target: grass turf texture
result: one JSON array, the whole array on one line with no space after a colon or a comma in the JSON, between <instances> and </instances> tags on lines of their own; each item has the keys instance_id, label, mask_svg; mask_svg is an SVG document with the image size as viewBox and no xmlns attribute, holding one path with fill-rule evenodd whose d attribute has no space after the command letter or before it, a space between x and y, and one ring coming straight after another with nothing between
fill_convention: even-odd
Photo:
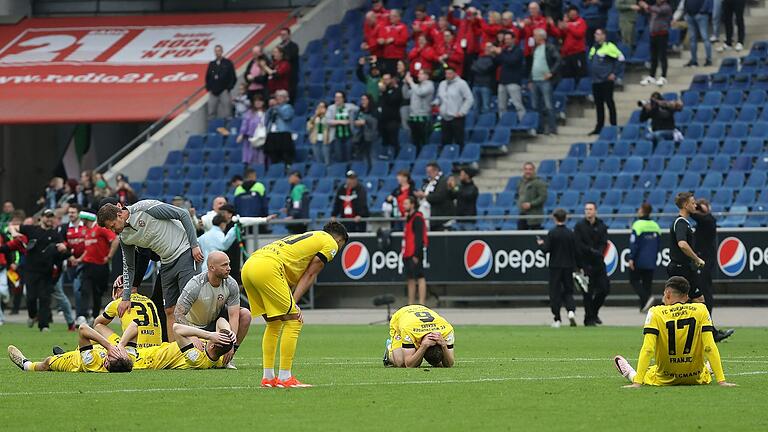
<instances>
[{"instance_id":1,"label":"grass turf texture","mask_svg":"<svg viewBox=\"0 0 768 432\"><path fill-rule=\"evenodd\" d=\"M308 324L303 328L294 369L299 379L318 387L307 389L261 389L260 343L263 326L254 326L236 358L238 370L180 371L139 371L128 374L23 373L6 358L5 347L14 343L33 361L47 356L53 343L71 350L76 344L76 335L63 331L60 325L46 335L20 325L0 326L0 344L5 358L0 363L0 424L3 431L20 430L71 431L112 429L154 431L184 428L228 430L390 430L405 425L428 425L431 430L533 430L669 430L671 423L681 430L767 430L765 387L768 376L767 329L741 329L720 347L727 378L740 386L733 389L715 386L624 389L625 380L616 373L611 358L619 352L635 364L642 337L640 328L563 328L488 326L461 326L456 329L457 366L452 369L395 369L382 367L381 358L388 328L381 326L326 326Z\"/></svg>"}]
</instances>

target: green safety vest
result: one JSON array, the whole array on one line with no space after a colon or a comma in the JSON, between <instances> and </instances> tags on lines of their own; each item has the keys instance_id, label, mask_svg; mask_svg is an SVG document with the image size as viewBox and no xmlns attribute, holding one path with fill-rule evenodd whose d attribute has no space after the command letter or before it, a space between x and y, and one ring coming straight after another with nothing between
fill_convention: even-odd
<instances>
[{"instance_id":1,"label":"green safety vest","mask_svg":"<svg viewBox=\"0 0 768 432\"><path fill-rule=\"evenodd\" d=\"M235 189L234 196L236 197L242 194L249 193L253 194L257 194L264 197L265 191L265 186L261 182L257 182L249 189L251 190L246 190L241 184Z\"/></svg>"},{"instance_id":2,"label":"green safety vest","mask_svg":"<svg viewBox=\"0 0 768 432\"><path fill-rule=\"evenodd\" d=\"M632 225L632 230L635 234L640 235L647 233L654 233L661 234L661 230L657 222L650 220L641 219L635 221Z\"/></svg>"}]
</instances>

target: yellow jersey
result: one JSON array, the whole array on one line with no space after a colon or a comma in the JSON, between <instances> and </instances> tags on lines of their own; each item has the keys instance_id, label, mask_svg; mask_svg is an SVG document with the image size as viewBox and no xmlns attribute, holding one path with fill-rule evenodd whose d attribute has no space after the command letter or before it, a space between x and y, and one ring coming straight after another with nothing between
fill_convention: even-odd
<instances>
[{"instance_id":1,"label":"yellow jersey","mask_svg":"<svg viewBox=\"0 0 768 432\"><path fill-rule=\"evenodd\" d=\"M705 303L677 303L672 305L664 305L652 307L647 314L643 333L656 335L654 378L649 377L654 385L698 384L711 382L711 377L705 365L702 333L715 330Z\"/></svg>"},{"instance_id":2,"label":"yellow jersey","mask_svg":"<svg viewBox=\"0 0 768 432\"><path fill-rule=\"evenodd\" d=\"M211 360L206 353L195 348L191 343L183 348L179 348L178 342L169 343L165 342L158 346L154 346L137 350L137 359L134 365L134 369L152 369L156 370L167 369L201 369L224 368L223 357L215 361Z\"/></svg>"},{"instance_id":3,"label":"yellow jersey","mask_svg":"<svg viewBox=\"0 0 768 432\"><path fill-rule=\"evenodd\" d=\"M132 293L130 298L131 306L120 319L122 332L124 332L131 322L135 322L138 326L137 348L146 348L162 344L162 328L157 310L155 304L147 297L137 293ZM112 301L107 305L103 314L104 317L111 320L118 316L118 306L122 299L118 299Z\"/></svg>"},{"instance_id":4,"label":"yellow jersey","mask_svg":"<svg viewBox=\"0 0 768 432\"><path fill-rule=\"evenodd\" d=\"M291 288L295 287L307 268L312 259L316 256L326 264L334 258L338 251L338 244L330 234L324 231L311 231L303 234L292 235L273 242L261 248L252 254L252 257L269 257L279 262L283 266L285 280Z\"/></svg>"},{"instance_id":5,"label":"yellow jersey","mask_svg":"<svg viewBox=\"0 0 768 432\"><path fill-rule=\"evenodd\" d=\"M52 356L49 364L49 369L53 371L64 372L93 372L104 373L109 372L104 365L104 361L107 356L107 350L99 345L95 345L66 352L60 355L56 355ZM136 358L129 349L129 354L135 362Z\"/></svg>"},{"instance_id":6,"label":"yellow jersey","mask_svg":"<svg viewBox=\"0 0 768 432\"><path fill-rule=\"evenodd\" d=\"M448 344L449 349L453 349L454 339L454 330L450 323L437 313L426 307L421 305L411 305L400 308L393 316L390 321L390 336L392 340L392 348L418 348L423 337L430 333L437 332L441 334Z\"/></svg>"}]
</instances>

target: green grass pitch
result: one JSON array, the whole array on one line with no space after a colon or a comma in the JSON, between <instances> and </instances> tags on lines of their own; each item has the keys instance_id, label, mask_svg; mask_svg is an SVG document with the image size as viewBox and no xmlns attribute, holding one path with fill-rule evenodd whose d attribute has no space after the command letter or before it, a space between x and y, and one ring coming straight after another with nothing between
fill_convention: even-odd
<instances>
[{"instance_id":1,"label":"green grass pitch","mask_svg":"<svg viewBox=\"0 0 768 432\"><path fill-rule=\"evenodd\" d=\"M304 328L293 370L300 379L317 386L309 389L259 389L261 373L260 347L263 327L255 326L237 355L238 370L180 371L139 371L128 374L23 373L6 358L0 362L0 431L41 431L134 430L145 431L185 430L382 431L422 429L432 431L511 430L567 431L768 430L766 387L768 380L768 329L739 329L729 341L720 345L726 376L740 387L723 389L717 386L623 389L624 381L615 370L610 358L618 352L635 362L642 339L640 328L563 328L488 326L460 326L456 328L456 367L451 369L394 369L382 367L381 356L387 334L386 326L325 326L308 324ZM18 324L0 327L0 347L15 343L34 361L48 354L53 343L72 349L77 338L58 327L46 335Z\"/></svg>"}]
</instances>

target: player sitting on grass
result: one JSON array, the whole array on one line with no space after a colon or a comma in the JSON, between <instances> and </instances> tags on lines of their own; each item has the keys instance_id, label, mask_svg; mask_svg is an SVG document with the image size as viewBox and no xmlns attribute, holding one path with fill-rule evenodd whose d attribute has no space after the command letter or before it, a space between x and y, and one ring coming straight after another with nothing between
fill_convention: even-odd
<instances>
[{"instance_id":1,"label":"player sitting on grass","mask_svg":"<svg viewBox=\"0 0 768 432\"><path fill-rule=\"evenodd\" d=\"M686 278L674 276L666 281L663 296L663 305L653 307L649 310L644 327L644 340L639 357L637 371L621 355L614 357L614 362L620 374L633 383L624 387L639 387L644 384L657 386L668 385L684 385L707 384L711 383L711 373L705 362L706 356L717 381L721 386L734 386L734 384L726 382L718 349L713 338L713 325L706 306L702 303L687 303L690 286ZM650 366L651 358L655 358L655 365Z\"/></svg>"},{"instance_id":2,"label":"player sitting on grass","mask_svg":"<svg viewBox=\"0 0 768 432\"><path fill-rule=\"evenodd\" d=\"M86 324L81 324L79 328L79 350L67 352L60 355L55 355L38 362L33 362L27 359L19 349L12 345L8 346L8 353L11 361L24 371L93 372L130 372L134 367L135 348L129 346L130 354L124 346L111 344L107 339ZM94 346L92 342L95 342L101 346Z\"/></svg>"},{"instance_id":3,"label":"player sitting on grass","mask_svg":"<svg viewBox=\"0 0 768 432\"><path fill-rule=\"evenodd\" d=\"M134 322L138 325L137 348L146 348L160 345L162 341L162 327L156 307L152 300L138 293L135 287L131 291L130 299L131 303L130 307L120 319L121 328L124 333L130 323ZM121 301L123 286L122 276L118 276L113 285L112 301L106 307L102 315L94 319L94 329L99 325L109 325L118 314L118 307ZM119 336L113 332L108 340L115 344L119 343Z\"/></svg>"},{"instance_id":4,"label":"player sitting on grass","mask_svg":"<svg viewBox=\"0 0 768 432\"><path fill-rule=\"evenodd\" d=\"M384 366L405 367L415 368L419 367L424 359L434 367L452 367L454 363L454 334L453 327L441 316L425 306L419 305L410 305L399 309L392 317L390 321L390 339L387 340L384 361Z\"/></svg>"},{"instance_id":5,"label":"player sitting on grass","mask_svg":"<svg viewBox=\"0 0 768 432\"><path fill-rule=\"evenodd\" d=\"M174 334L177 341L170 343L162 343L161 345L137 350L136 369L206 369L221 368L225 366L224 357L233 347L236 337L229 327L226 320L220 319L217 324L217 332L211 332L178 323L174 323ZM135 340L138 333L138 325L133 321L123 334L122 339ZM192 340L193 336L203 340L203 349L201 350L195 347ZM102 334L112 331L107 326L100 326L99 330Z\"/></svg>"}]
</instances>

